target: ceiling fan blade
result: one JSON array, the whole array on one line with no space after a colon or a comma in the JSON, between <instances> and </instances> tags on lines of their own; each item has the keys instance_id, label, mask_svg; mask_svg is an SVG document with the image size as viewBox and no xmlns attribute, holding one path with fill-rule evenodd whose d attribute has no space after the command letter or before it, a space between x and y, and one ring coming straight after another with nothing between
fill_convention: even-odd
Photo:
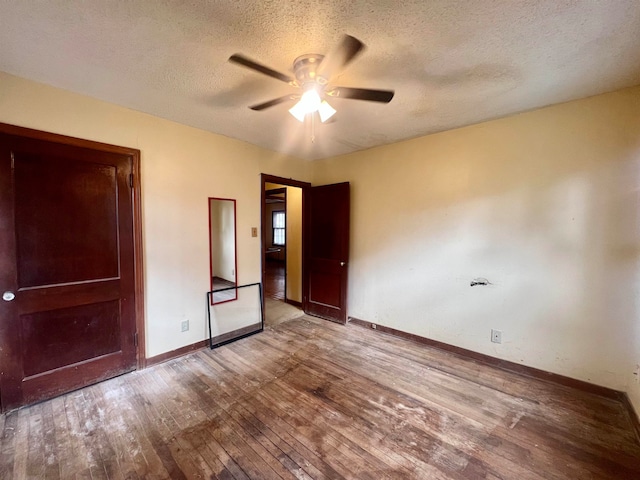
<instances>
[{"instance_id":1,"label":"ceiling fan blade","mask_svg":"<svg viewBox=\"0 0 640 480\"><path fill-rule=\"evenodd\" d=\"M318 77L322 77L328 82L334 76L347 66L366 46L361 41L349 35L344 35L337 47L326 55L320 64L316 73Z\"/></svg>"},{"instance_id":2,"label":"ceiling fan blade","mask_svg":"<svg viewBox=\"0 0 640 480\"><path fill-rule=\"evenodd\" d=\"M288 95L286 96L280 97L266 102L250 106L249 108L256 111L260 111L282 103L292 100L296 99L296 95Z\"/></svg>"},{"instance_id":3,"label":"ceiling fan blade","mask_svg":"<svg viewBox=\"0 0 640 480\"><path fill-rule=\"evenodd\" d=\"M293 84L295 79L287 75L272 69L256 62L240 54L235 54L228 58L229 61L251 69L286 83Z\"/></svg>"},{"instance_id":4,"label":"ceiling fan blade","mask_svg":"<svg viewBox=\"0 0 640 480\"><path fill-rule=\"evenodd\" d=\"M394 96L395 91L383 90L378 90L357 88L345 87L333 87L330 91L326 92L329 96L333 97L350 99L363 100L384 103L389 103Z\"/></svg>"}]
</instances>

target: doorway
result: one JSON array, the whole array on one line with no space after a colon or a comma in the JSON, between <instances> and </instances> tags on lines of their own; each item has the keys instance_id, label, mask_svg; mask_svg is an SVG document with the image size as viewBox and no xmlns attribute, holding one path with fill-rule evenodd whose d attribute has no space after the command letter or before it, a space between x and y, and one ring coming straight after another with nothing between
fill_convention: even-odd
<instances>
[{"instance_id":1,"label":"doorway","mask_svg":"<svg viewBox=\"0 0 640 480\"><path fill-rule=\"evenodd\" d=\"M287 259L287 250L296 232L291 227L287 230L287 221L295 223L295 219L287 217L295 215L291 212L287 212L287 203L286 199L287 187L267 182L265 194L265 230L263 238L265 249L265 274L264 293L267 298L283 301L287 300L286 283ZM286 238L289 232L289 239Z\"/></svg>"},{"instance_id":2,"label":"doorway","mask_svg":"<svg viewBox=\"0 0 640 480\"><path fill-rule=\"evenodd\" d=\"M264 288L265 326L272 326L302 315L302 296L303 274L302 260L303 236L303 191L309 184L279 177L262 174L262 240L262 280Z\"/></svg>"},{"instance_id":3,"label":"doorway","mask_svg":"<svg viewBox=\"0 0 640 480\"><path fill-rule=\"evenodd\" d=\"M350 184L346 182L312 187L310 183L261 174L262 285L277 279L267 277L267 256L269 248L276 248L268 253L275 255L280 254L277 243L268 240L277 234L272 226L277 217L267 215L267 192L276 196L281 188L286 188L285 199L275 199L274 203L286 203L285 216L285 265L283 273L284 299L264 295L265 325L290 319L292 315L308 314L343 324L347 322L347 292L349 261L350 215ZM294 222L299 222L298 248L291 240L296 236L292 233ZM277 310L284 309L283 305L297 307L298 311L281 314ZM292 208L294 194L299 196L298 209ZM282 228L281 223L277 223L276 228Z\"/></svg>"}]
</instances>

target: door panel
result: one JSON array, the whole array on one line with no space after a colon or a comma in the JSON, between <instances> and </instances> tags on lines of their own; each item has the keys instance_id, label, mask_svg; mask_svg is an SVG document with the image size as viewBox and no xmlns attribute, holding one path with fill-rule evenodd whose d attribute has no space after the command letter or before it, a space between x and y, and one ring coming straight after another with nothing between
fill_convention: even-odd
<instances>
[{"instance_id":1,"label":"door panel","mask_svg":"<svg viewBox=\"0 0 640 480\"><path fill-rule=\"evenodd\" d=\"M4 410L44 399L135 369L137 361L135 343L135 296L132 195L129 184L132 165L131 155L75 146L0 133L0 290L14 292L14 301L0 301L0 344L3 369L0 375L0 393Z\"/></svg>"},{"instance_id":2,"label":"door panel","mask_svg":"<svg viewBox=\"0 0 640 480\"><path fill-rule=\"evenodd\" d=\"M347 291L348 271L350 203L349 190L349 182L310 188L306 202L309 235L307 254L308 275L305 311L310 314L342 323L346 322Z\"/></svg>"},{"instance_id":3,"label":"door panel","mask_svg":"<svg viewBox=\"0 0 640 480\"><path fill-rule=\"evenodd\" d=\"M17 246L18 287L23 288L117 277L118 271L116 167L77 160L18 152L14 152L15 223Z\"/></svg>"},{"instance_id":4,"label":"door panel","mask_svg":"<svg viewBox=\"0 0 640 480\"><path fill-rule=\"evenodd\" d=\"M28 377L111 353L118 352L120 348L120 308L119 299L110 301L54 310L46 310L21 316L19 321L22 328L23 360L23 370L25 377Z\"/></svg>"}]
</instances>

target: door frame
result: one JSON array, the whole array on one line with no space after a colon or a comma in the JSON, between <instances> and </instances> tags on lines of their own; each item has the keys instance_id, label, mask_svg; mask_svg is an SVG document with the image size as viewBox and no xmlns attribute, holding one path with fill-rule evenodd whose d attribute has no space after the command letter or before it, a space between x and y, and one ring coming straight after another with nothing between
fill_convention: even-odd
<instances>
[{"instance_id":1,"label":"door frame","mask_svg":"<svg viewBox=\"0 0 640 480\"><path fill-rule=\"evenodd\" d=\"M302 308L306 313L306 284L307 280L306 275L306 258L305 254L306 244L305 198L308 190L311 186L311 183L277 176L269 174L261 173L261 204L260 208L261 216L260 220L261 224L261 281L264 289L265 281L266 258L265 237L264 239L266 224L265 226L266 204L266 183L273 183L288 186L302 188L302 193L301 219L302 225L302 261L301 266L302 288ZM285 302L287 298L286 285L285 282ZM263 303L263 312L265 300L263 295L262 301ZM285 280L286 278L286 270L285 272ZM287 264L285 258L285 265Z\"/></svg>"},{"instance_id":2,"label":"door frame","mask_svg":"<svg viewBox=\"0 0 640 480\"><path fill-rule=\"evenodd\" d=\"M141 197L140 150L131 148L87 140L69 136L27 128L8 124L0 123L0 133L91 149L130 156L132 160L132 175L130 182L132 193L133 236L134 248L134 279L136 342L137 369L145 368L146 363L144 309L143 241Z\"/></svg>"}]
</instances>

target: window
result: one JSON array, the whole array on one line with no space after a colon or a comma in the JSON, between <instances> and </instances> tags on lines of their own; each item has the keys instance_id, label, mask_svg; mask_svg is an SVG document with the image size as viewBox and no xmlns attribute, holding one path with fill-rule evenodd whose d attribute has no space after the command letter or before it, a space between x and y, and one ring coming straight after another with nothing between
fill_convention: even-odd
<instances>
[{"instance_id":1,"label":"window","mask_svg":"<svg viewBox=\"0 0 640 480\"><path fill-rule=\"evenodd\" d=\"M285 227L286 223L285 216L285 211L273 211L272 216L273 237L272 244L274 245L281 246L285 246Z\"/></svg>"}]
</instances>

